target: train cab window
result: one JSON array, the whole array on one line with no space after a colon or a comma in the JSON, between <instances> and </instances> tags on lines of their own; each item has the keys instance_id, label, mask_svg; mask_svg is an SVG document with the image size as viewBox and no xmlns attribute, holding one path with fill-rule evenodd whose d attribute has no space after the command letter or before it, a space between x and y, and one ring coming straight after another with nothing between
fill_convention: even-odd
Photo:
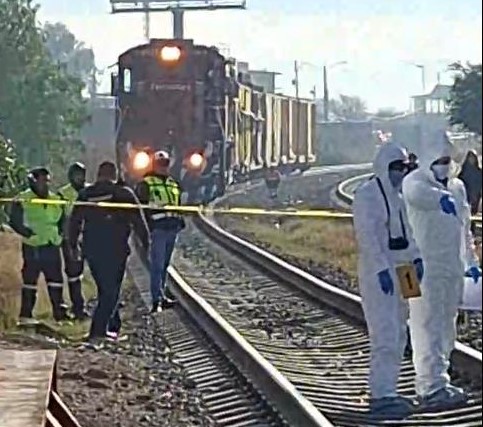
<instances>
[{"instance_id":1,"label":"train cab window","mask_svg":"<svg viewBox=\"0 0 483 427\"><path fill-rule=\"evenodd\" d=\"M127 93L131 93L132 88L132 84L131 69L129 68L125 68L123 71L123 92Z\"/></svg>"}]
</instances>

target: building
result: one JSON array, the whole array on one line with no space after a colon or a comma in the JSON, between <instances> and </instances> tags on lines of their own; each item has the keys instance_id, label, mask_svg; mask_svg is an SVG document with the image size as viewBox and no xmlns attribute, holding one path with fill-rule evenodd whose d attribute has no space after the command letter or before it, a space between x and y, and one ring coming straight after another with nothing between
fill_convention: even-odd
<instances>
[{"instance_id":1,"label":"building","mask_svg":"<svg viewBox=\"0 0 483 427\"><path fill-rule=\"evenodd\" d=\"M413 109L414 113L425 114L446 114L448 109L448 102L450 95L451 90L451 86L447 85L437 84L432 91L428 94L413 96L412 99Z\"/></svg>"},{"instance_id":2,"label":"building","mask_svg":"<svg viewBox=\"0 0 483 427\"><path fill-rule=\"evenodd\" d=\"M240 78L241 82L246 84L248 83L261 88L268 93L275 93L276 85L275 79L277 75L280 75L281 73L264 70L250 70L248 62L237 62L237 71Z\"/></svg>"},{"instance_id":3,"label":"building","mask_svg":"<svg viewBox=\"0 0 483 427\"><path fill-rule=\"evenodd\" d=\"M275 87L276 89L275 80L276 76L281 74L280 73L267 71L263 70L249 70L249 74L251 78L252 84L263 88L265 92L271 93L275 93Z\"/></svg>"}]
</instances>

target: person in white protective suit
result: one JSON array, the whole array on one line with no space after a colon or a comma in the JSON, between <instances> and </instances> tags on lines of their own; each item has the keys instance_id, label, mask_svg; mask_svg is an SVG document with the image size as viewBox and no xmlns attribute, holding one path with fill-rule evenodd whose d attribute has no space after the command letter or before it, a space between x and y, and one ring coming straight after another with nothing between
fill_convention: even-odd
<instances>
[{"instance_id":1,"label":"person in white protective suit","mask_svg":"<svg viewBox=\"0 0 483 427\"><path fill-rule=\"evenodd\" d=\"M381 147L374 161L374 177L357 189L354 199L354 226L359 249L359 263L358 268L360 293L371 344L371 354L369 379L371 412L382 415L407 416L414 410L413 401L397 394L397 385L407 337L408 303L402 298L396 270L397 265L414 264L419 280L423 274L423 265L409 227L401 192L402 181L409 169L409 159L406 151L393 143L387 143Z\"/></svg>"},{"instance_id":2,"label":"person in white protective suit","mask_svg":"<svg viewBox=\"0 0 483 427\"><path fill-rule=\"evenodd\" d=\"M427 409L444 409L464 402L467 398L463 390L451 385L448 373L450 355L455 345L457 308L461 300L465 273L471 276L476 284L481 274L470 228L470 211L463 182L450 176L452 147L445 132L441 131L428 140L420 157L420 167L405 178L403 185L403 196L405 200L410 224L425 266L425 272L421 287L422 297L410 300L410 326L413 349L413 357L416 373L416 390L421 406Z\"/></svg>"}]
</instances>

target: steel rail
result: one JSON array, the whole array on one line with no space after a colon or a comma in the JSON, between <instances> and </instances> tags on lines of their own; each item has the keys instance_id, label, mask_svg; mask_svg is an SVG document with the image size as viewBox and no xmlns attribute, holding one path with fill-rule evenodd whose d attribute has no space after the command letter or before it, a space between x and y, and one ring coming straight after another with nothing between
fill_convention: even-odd
<instances>
[{"instance_id":1,"label":"steel rail","mask_svg":"<svg viewBox=\"0 0 483 427\"><path fill-rule=\"evenodd\" d=\"M199 216L196 220L196 224L209 238L243 258L260 269L274 276L280 281L297 288L304 293L326 305L344 314L359 324L365 325L364 316L360 297L333 286L326 282L264 250L232 234L218 226L214 220L205 216ZM481 384L482 372L482 353L458 341L452 357L458 371L466 374L474 380Z\"/></svg>"},{"instance_id":2,"label":"steel rail","mask_svg":"<svg viewBox=\"0 0 483 427\"><path fill-rule=\"evenodd\" d=\"M301 395L299 391L243 337L203 298L193 290L174 267L170 266L168 270L170 281L170 291L184 309L235 365L241 372L267 399L290 425L296 427L335 427L332 423L318 411L312 403ZM135 239L134 243L143 265L147 265L147 259L142 253L139 243Z\"/></svg>"}]
</instances>

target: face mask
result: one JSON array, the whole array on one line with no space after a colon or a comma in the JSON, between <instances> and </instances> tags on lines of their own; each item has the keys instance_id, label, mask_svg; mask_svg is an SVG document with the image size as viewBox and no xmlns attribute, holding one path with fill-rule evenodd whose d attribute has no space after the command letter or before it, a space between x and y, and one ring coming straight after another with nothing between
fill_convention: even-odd
<instances>
[{"instance_id":1,"label":"face mask","mask_svg":"<svg viewBox=\"0 0 483 427\"><path fill-rule=\"evenodd\" d=\"M436 179L440 181L447 179L449 175L450 171L450 164L446 164L448 165L433 165L431 168Z\"/></svg>"},{"instance_id":2,"label":"face mask","mask_svg":"<svg viewBox=\"0 0 483 427\"><path fill-rule=\"evenodd\" d=\"M407 172L403 171L393 170L389 170L389 180L394 188L398 189L401 188L403 180Z\"/></svg>"}]
</instances>

